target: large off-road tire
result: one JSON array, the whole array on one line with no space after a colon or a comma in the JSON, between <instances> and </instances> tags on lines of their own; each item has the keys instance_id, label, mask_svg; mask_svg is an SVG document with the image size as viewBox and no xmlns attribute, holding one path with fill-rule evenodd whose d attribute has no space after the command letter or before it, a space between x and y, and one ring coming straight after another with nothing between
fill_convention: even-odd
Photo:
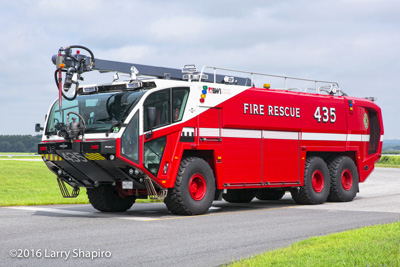
<instances>
[{"instance_id":1,"label":"large off-road tire","mask_svg":"<svg viewBox=\"0 0 400 267\"><path fill-rule=\"evenodd\" d=\"M344 156L336 156L338 157L331 158L328 162L328 168L330 173L331 179L331 186L328 201L335 202L345 202L352 201L355 197L359 189L359 178L356 165L353 160L348 157Z\"/></svg>"},{"instance_id":2,"label":"large off-road tire","mask_svg":"<svg viewBox=\"0 0 400 267\"><path fill-rule=\"evenodd\" d=\"M225 201L232 203L246 203L252 201L252 200L256 195L257 191L253 189L228 189L226 194L223 194L222 196Z\"/></svg>"},{"instance_id":3,"label":"large off-road tire","mask_svg":"<svg viewBox=\"0 0 400 267\"><path fill-rule=\"evenodd\" d=\"M214 174L208 163L203 159L195 157L189 157L182 160L176 179L174 188L170 188L164 201L169 211L177 215L198 215L207 212L211 205L214 199L216 188Z\"/></svg>"},{"instance_id":4,"label":"large off-road tire","mask_svg":"<svg viewBox=\"0 0 400 267\"><path fill-rule=\"evenodd\" d=\"M306 204L311 205L324 203L327 199L330 191L330 177L328 168L324 160L319 157L312 156L312 157L307 158L305 165L304 182L303 186L299 188L293 188L291 191L292 198L294 199L297 204Z\"/></svg>"},{"instance_id":5,"label":"large off-road tire","mask_svg":"<svg viewBox=\"0 0 400 267\"><path fill-rule=\"evenodd\" d=\"M279 200L284 196L285 192L285 190L281 190L265 189L261 189L257 190L256 198L260 200Z\"/></svg>"},{"instance_id":6,"label":"large off-road tire","mask_svg":"<svg viewBox=\"0 0 400 267\"><path fill-rule=\"evenodd\" d=\"M121 197L118 193L115 187L110 185L102 185L96 188L87 188L87 193L89 201L94 208L100 211L105 212L122 212L127 210L131 208L135 201L137 197L131 196Z\"/></svg>"}]
</instances>

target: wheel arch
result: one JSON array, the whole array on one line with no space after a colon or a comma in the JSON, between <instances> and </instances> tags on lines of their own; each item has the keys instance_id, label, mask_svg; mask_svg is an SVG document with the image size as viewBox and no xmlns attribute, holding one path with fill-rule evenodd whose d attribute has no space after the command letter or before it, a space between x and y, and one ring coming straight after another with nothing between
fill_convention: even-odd
<instances>
[{"instance_id":1,"label":"wheel arch","mask_svg":"<svg viewBox=\"0 0 400 267\"><path fill-rule=\"evenodd\" d=\"M216 180L216 185L218 184L217 182L218 180L216 168L214 151L212 150L184 150L182 156L182 161L184 158L191 157L195 157L200 158L204 160L208 163L214 174L215 182Z\"/></svg>"}]
</instances>

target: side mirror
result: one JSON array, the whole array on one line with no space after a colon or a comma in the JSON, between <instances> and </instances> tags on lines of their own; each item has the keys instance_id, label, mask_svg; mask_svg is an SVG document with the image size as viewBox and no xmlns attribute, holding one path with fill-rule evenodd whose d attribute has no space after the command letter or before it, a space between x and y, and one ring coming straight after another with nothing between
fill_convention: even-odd
<instances>
[{"instance_id":1,"label":"side mirror","mask_svg":"<svg viewBox=\"0 0 400 267\"><path fill-rule=\"evenodd\" d=\"M43 131L44 127L41 127L40 123L36 123L38 124L35 124L35 132L38 132Z\"/></svg>"},{"instance_id":2,"label":"side mirror","mask_svg":"<svg viewBox=\"0 0 400 267\"><path fill-rule=\"evenodd\" d=\"M156 124L156 107L148 107L147 110L147 115L148 125L150 128L150 129L154 128L154 127Z\"/></svg>"}]
</instances>

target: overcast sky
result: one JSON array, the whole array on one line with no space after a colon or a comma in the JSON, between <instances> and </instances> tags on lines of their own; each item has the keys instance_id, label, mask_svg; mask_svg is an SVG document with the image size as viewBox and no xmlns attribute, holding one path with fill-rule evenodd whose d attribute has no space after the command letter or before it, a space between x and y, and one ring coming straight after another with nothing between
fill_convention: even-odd
<instances>
[{"instance_id":1,"label":"overcast sky","mask_svg":"<svg viewBox=\"0 0 400 267\"><path fill-rule=\"evenodd\" d=\"M34 124L39 122L43 125L45 116L51 103L58 95L53 76L55 68L50 59L61 46L79 44L91 48L97 58L152 65L180 68L185 64L210 65L274 74L316 79L337 81L343 91L352 96L374 96L378 98L377 104L382 108L385 128L385 139L400 139L400 4L398 0L304 1L217 1L132 1L100 1L88 0L70 1L1 1L0 6L0 134L34 134ZM84 75L86 83L95 83L97 74Z\"/></svg>"}]
</instances>

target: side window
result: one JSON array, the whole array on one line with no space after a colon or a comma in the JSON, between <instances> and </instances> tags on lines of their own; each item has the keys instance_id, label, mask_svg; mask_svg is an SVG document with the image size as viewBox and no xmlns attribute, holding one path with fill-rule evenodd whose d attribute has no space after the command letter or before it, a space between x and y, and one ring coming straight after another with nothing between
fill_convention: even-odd
<instances>
[{"instance_id":1,"label":"side window","mask_svg":"<svg viewBox=\"0 0 400 267\"><path fill-rule=\"evenodd\" d=\"M139 163L139 132L138 127L139 129L138 111L133 117L121 138L121 154L125 157L131 160L136 163Z\"/></svg>"},{"instance_id":2,"label":"side window","mask_svg":"<svg viewBox=\"0 0 400 267\"><path fill-rule=\"evenodd\" d=\"M177 122L182 120L185 108L189 94L189 88L175 88L173 89L172 90L172 112L173 122Z\"/></svg>"},{"instance_id":3,"label":"side window","mask_svg":"<svg viewBox=\"0 0 400 267\"><path fill-rule=\"evenodd\" d=\"M150 94L147 98L144 103L144 131L149 131L150 127L148 126L147 113L147 107L156 107L156 123L155 128L163 126L171 123L170 100L170 89L166 89Z\"/></svg>"},{"instance_id":4,"label":"side window","mask_svg":"<svg viewBox=\"0 0 400 267\"><path fill-rule=\"evenodd\" d=\"M144 160L144 167L155 176L157 176L160 165L161 159L162 159L166 144L167 139L166 136L160 138L144 143L144 156L143 154Z\"/></svg>"}]
</instances>

